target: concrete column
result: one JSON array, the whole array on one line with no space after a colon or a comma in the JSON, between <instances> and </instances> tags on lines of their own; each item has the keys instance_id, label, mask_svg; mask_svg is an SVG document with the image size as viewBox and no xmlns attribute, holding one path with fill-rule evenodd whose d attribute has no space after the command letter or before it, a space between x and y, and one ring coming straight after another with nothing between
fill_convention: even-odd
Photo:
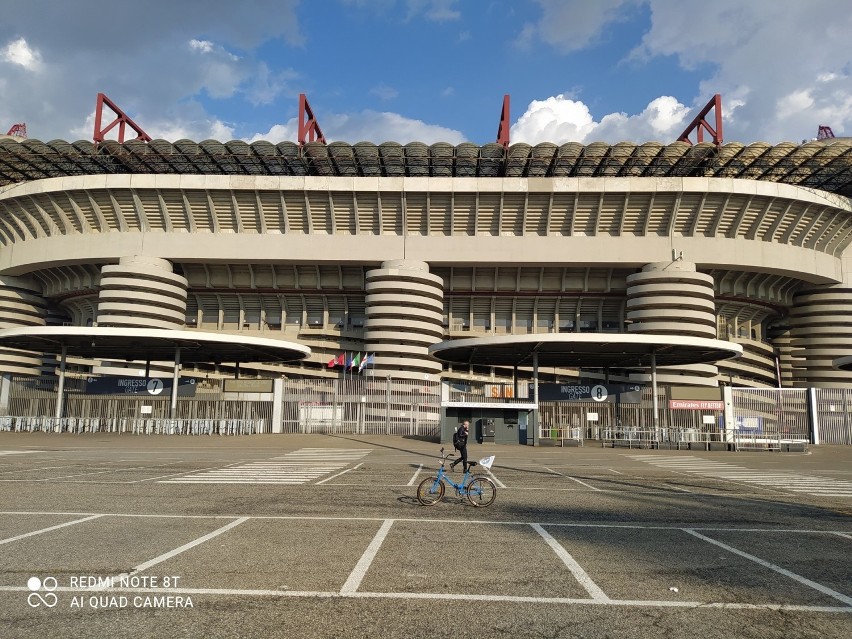
<instances>
[{"instance_id":1,"label":"concrete column","mask_svg":"<svg viewBox=\"0 0 852 639\"><path fill-rule=\"evenodd\" d=\"M439 378L442 371L442 364L428 355L428 347L443 340L443 279L430 273L426 262L407 260L390 260L382 263L380 268L366 272L366 299L365 346L367 353L374 354L374 368L378 375L391 377L434 380Z\"/></svg>"},{"instance_id":2,"label":"concrete column","mask_svg":"<svg viewBox=\"0 0 852 639\"><path fill-rule=\"evenodd\" d=\"M793 300L794 305L790 315L792 357L795 375L803 385L825 388L843 388L852 386L852 372L833 369L832 362L835 358L852 355L852 288L847 284L803 289L796 293Z\"/></svg>"},{"instance_id":3,"label":"concrete column","mask_svg":"<svg viewBox=\"0 0 852 639\"><path fill-rule=\"evenodd\" d=\"M46 325L47 304L36 284L24 278L0 276L0 329L33 326L42 326ZM42 354L23 350L0 347L0 373L19 375L37 376L41 374Z\"/></svg>"},{"instance_id":4,"label":"concrete column","mask_svg":"<svg viewBox=\"0 0 852 639\"><path fill-rule=\"evenodd\" d=\"M697 272L694 263L675 260L645 265L641 272L627 277L627 312L628 332L637 334L690 336L706 338L716 338L716 318L714 285L712 276ZM660 383L713 386L717 385L718 368L712 364L697 364L675 367L662 367L658 373ZM638 381L647 381L647 375L632 376Z\"/></svg>"},{"instance_id":5,"label":"concrete column","mask_svg":"<svg viewBox=\"0 0 852 639\"><path fill-rule=\"evenodd\" d=\"M283 378L277 378L273 380L273 399L271 433L283 433Z\"/></svg>"}]
</instances>

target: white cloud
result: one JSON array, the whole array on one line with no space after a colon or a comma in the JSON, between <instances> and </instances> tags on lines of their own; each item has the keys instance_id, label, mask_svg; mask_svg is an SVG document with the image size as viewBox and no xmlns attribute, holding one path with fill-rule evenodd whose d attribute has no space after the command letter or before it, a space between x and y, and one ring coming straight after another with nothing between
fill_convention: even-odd
<instances>
[{"instance_id":1,"label":"white cloud","mask_svg":"<svg viewBox=\"0 0 852 639\"><path fill-rule=\"evenodd\" d=\"M198 51L202 53L209 53L213 51L214 47L213 43L209 41L204 40L190 39L190 48Z\"/></svg>"},{"instance_id":2,"label":"white cloud","mask_svg":"<svg viewBox=\"0 0 852 639\"><path fill-rule=\"evenodd\" d=\"M781 11L776 0L756 0L744 3L739 0L715 0L711 3L672 3L667 0L645 0L652 11L651 28L645 35L638 53L643 56L675 56L684 68L710 68L699 87L696 103L703 103L715 93L723 95L723 112L728 114L730 105L737 104L736 115L726 127L725 140L778 142L784 140L796 141L815 135L819 119L825 118L841 127L851 127L852 117L847 106L852 98L852 48L849 44L849 34L852 30L852 12L839 9L834 0L812 0L807 3L785 2Z\"/></svg>"},{"instance_id":3,"label":"white cloud","mask_svg":"<svg viewBox=\"0 0 852 639\"><path fill-rule=\"evenodd\" d=\"M0 52L0 58L4 61L19 65L30 71L36 70L40 64L40 56L38 52L32 49L24 38L19 38L8 43Z\"/></svg>"},{"instance_id":4,"label":"white cloud","mask_svg":"<svg viewBox=\"0 0 852 639\"><path fill-rule=\"evenodd\" d=\"M324 114L317 117L320 126L328 142L341 141L352 143L367 141L379 144L389 141L405 144L411 142L422 142L429 145L438 142L447 142L454 145L466 141L461 132L389 112L378 112L367 110L359 113L349 114ZM258 133L247 140L250 142L264 140L275 143L287 140L297 141L298 120L294 118L283 124L276 124L265 133Z\"/></svg>"},{"instance_id":5,"label":"white cloud","mask_svg":"<svg viewBox=\"0 0 852 639\"><path fill-rule=\"evenodd\" d=\"M382 83L370 89L370 93L376 96L382 100L391 100L399 96L399 92L394 88Z\"/></svg>"},{"instance_id":6,"label":"white cloud","mask_svg":"<svg viewBox=\"0 0 852 639\"><path fill-rule=\"evenodd\" d=\"M170 139L184 131L207 138L217 129L215 123L229 118L206 112L194 99L205 94L215 99L244 99L251 104L265 104L282 93L294 93L287 83L292 73L278 69L271 73L257 57L257 46L276 38L296 47L304 42L296 15L297 0L253 0L251 7L223 0L152 0L147 3L123 3L119 10L103 0L85 2L53 20L45 16L57 16L54 0L29 0L16 11L14 21L0 22L0 85L15 86L14 93L6 91L0 105L0 123L26 121L30 136L39 139L91 139L92 126L87 120L98 92L105 92L152 136ZM104 25L92 37L80 37L80 33L91 33L92 25ZM24 65L40 64L37 73L28 73ZM9 46L24 36L24 45Z\"/></svg>"},{"instance_id":7,"label":"white cloud","mask_svg":"<svg viewBox=\"0 0 852 639\"><path fill-rule=\"evenodd\" d=\"M563 52L568 52L582 49L597 41L602 35L606 26L611 22L626 17L626 5L635 5L637 0L534 0L542 9L541 19L537 22L523 24L515 44L523 48L530 46L534 41L539 40Z\"/></svg>"},{"instance_id":8,"label":"white cloud","mask_svg":"<svg viewBox=\"0 0 852 639\"><path fill-rule=\"evenodd\" d=\"M852 116L848 106L852 98L852 47L848 42L852 27L852 12L840 9L835 0L787 1L780 7L778 0L716 0L704 3L663 0L601 0L593 3L579 0L536 0L542 11L540 20L522 25L515 43L529 48L540 41L561 52L577 51L606 39L607 27L641 7L650 11L650 27L628 58L635 64L652 64L655 58L673 56L682 68L700 73L701 79L691 96L678 96L696 110L715 94L722 93L726 140L779 142L785 140L795 141L815 135L818 119L830 122L840 130L852 130Z\"/></svg>"},{"instance_id":9,"label":"white cloud","mask_svg":"<svg viewBox=\"0 0 852 639\"><path fill-rule=\"evenodd\" d=\"M583 141L595 129L595 124L587 106L581 102L572 100L561 94L539 101L533 101L524 113L510 129L511 142L525 142L531 144L547 141L557 143L572 141Z\"/></svg>"},{"instance_id":10,"label":"white cloud","mask_svg":"<svg viewBox=\"0 0 852 639\"><path fill-rule=\"evenodd\" d=\"M639 114L630 116L623 113L606 114L599 121L595 121L587 105L580 101L573 100L563 95L558 95L539 101L533 101L524 113L511 128L511 141L532 144L547 142L561 144L572 141L584 143L599 141L614 143L625 141L643 142L650 140L671 141L680 133L688 122L689 109L672 97L666 96L655 99Z\"/></svg>"}]
</instances>

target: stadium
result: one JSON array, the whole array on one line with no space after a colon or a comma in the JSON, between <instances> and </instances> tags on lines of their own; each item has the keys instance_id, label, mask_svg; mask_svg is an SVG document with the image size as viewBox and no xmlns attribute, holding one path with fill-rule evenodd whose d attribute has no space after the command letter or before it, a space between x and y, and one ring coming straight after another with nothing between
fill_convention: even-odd
<instances>
[{"instance_id":1,"label":"stadium","mask_svg":"<svg viewBox=\"0 0 852 639\"><path fill-rule=\"evenodd\" d=\"M7 135L0 143L0 329L55 326L198 331L283 341L309 348L310 354L294 361L237 362L217 357L183 364L180 373L206 379L245 378L298 380L393 379L427 390L434 384L482 385L492 397L522 399L517 383L531 375L530 362L439 360L435 345L461 339L495 340L533 336L618 335L712 339L738 345L740 357L661 366L654 374L662 386L717 392L722 387L844 389L852 384L852 373L833 366L834 360L852 354L852 139L831 137L798 143L723 143L718 96L677 142L510 145L507 108L495 143L486 144L327 143L303 96L299 142L154 141L110 101L117 119L104 130L98 111L94 141L42 141ZM602 365L592 358L551 362L535 372L543 382L647 383L648 369L612 361ZM113 358L69 357L67 371L74 376L147 374L172 371L172 362L118 354ZM56 357L7 340L0 344L0 367L7 391L15 380L55 374ZM137 140L105 140L100 134L117 124L135 129ZM716 128L703 117L716 105Z\"/></svg>"}]
</instances>

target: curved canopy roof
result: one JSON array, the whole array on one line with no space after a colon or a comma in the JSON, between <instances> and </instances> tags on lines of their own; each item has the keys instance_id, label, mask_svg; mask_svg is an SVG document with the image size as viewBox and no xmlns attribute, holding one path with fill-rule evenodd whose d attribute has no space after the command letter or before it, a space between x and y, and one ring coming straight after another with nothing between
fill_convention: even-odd
<instances>
[{"instance_id":1,"label":"curved canopy roof","mask_svg":"<svg viewBox=\"0 0 852 639\"><path fill-rule=\"evenodd\" d=\"M706 363L738 357L742 354L742 346L731 342L697 337L595 333L572 333L568 334L542 334L498 336L444 341L429 347L430 354L443 362L489 366L532 366L533 354L537 353L539 366L580 367L585 368L645 369L651 367L653 355L658 366L667 366Z\"/></svg>"},{"instance_id":2,"label":"curved canopy roof","mask_svg":"<svg viewBox=\"0 0 852 639\"><path fill-rule=\"evenodd\" d=\"M159 329L57 326L0 329L0 345L10 348L47 353L60 353L64 344L68 355L97 359L121 359L129 361L173 361L176 348L180 348L180 361L186 363L278 362L302 360L310 355L310 348L299 344L272 339L196 331Z\"/></svg>"},{"instance_id":3,"label":"curved canopy roof","mask_svg":"<svg viewBox=\"0 0 852 639\"><path fill-rule=\"evenodd\" d=\"M337 141L327 145L316 142L301 147L292 142L201 141L107 141L97 146L87 141L70 142L0 139L0 186L50 177L102 174L188 174L305 176L552 177L717 177L755 179L809 187L852 197L852 138L840 138L796 144L728 143L717 149L712 143L619 143L612 145L604 143L515 144L506 149L495 142L481 146L466 142L459 145L387 142L379 145L363 142L354 145Z\"/></svg>"}]
</instances>

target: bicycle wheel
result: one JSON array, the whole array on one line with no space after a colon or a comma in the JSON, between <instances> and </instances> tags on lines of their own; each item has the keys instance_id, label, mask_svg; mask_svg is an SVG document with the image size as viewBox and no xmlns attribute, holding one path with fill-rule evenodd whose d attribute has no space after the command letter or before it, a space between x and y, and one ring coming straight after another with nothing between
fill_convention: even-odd
<instances>
[{"instance_id":1,"label":"bicycle wheel","mask_svg":"<svg viewBox=\"0 0 852 639\"><path fill-rule=\"evenodd\" d=\"M496 497L496 485L490 480L482 476L471 481L467 487L467 495L469 500L473 506L480 507L488 506L493 503Z\"/></svg>"},{"instance_id":2,"label":"bicycle wheel","mask_svg":"<svg viewBox=\"0 0 852 639\"><path fill-rule=\"evenodd\" d=\"M433 505L442 499L445 491L445 486L443 481L432 478L425 478L419 485L417 491L417 499L422 505L429 506Z\"/></svg>"}]
</instances>

